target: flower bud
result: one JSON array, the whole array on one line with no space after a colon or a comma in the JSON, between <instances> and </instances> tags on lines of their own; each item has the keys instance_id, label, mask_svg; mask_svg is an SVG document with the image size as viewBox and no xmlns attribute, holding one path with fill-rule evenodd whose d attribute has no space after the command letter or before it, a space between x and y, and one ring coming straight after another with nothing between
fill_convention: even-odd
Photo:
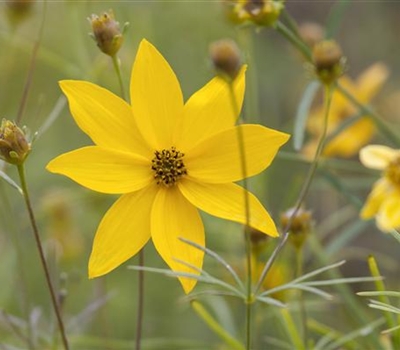
<instances>
[{"instance_id":1,"label":"flower bud","mask_svg":"<svg viewBox=\"0 0 400 350\"><path fill-rule=\"evenodd\" d=\"M30 145L27 141L24 132L14 123L8 120L3 119L0 128L0 158L7 162L11 164L19 165L23 163L28 155L31 149Z\"/></svg>"},{"instance_id":2,"label":"flower bud","mask_svg":"<svg viewBox=\"0 0 400 350\"><path fill-rule=\"evenodd\" d=\"M6 0L5 5L6 3L6 10L7 16L10 22L15 25L22 21L23 20L31 13L33 5L35 1L36 0Z\"/></svg>"},{"instance_id":3,"label":"flower bud","mask_svg":"<svg viewBox=\"0 0 400 350\"><path fill-rule=\"evenodd\" d=\"M92 14L90 18L88 18L91 24L93 32L92 36L96 42L100 50L104 53L112 57L118 52L122 44L123 40L123 36L120 30L119 22L115 21L113 11L109 10L108 12L104 12L103 14L99 16Z\"/></svg>"},{"instance_id":4,"label":"flower bud","mask_svg":"<svg viewBox=\"0 0 400 350\"><path fill-rule=\"evenodd\" d=\"M312 58L316 73L319 78L323 83L328 84L332 83L336 80L342 75L344 71L345 59L343 55L340 46L334 41L330 40L326 40L318 43L314 46L312 54Z\"/></svg>"},{"instance_id":5,"label":"flower bud","mask_svg":"<svg viewBox=\"0 0 400 350\"><path fill-rule=\"evenodd\" d=\"M300 208L296 211L294 216L294 209L292 208L281 214L281 227L288 230L290 233L289 239L290 241L296 249L300 249L303 245L311 231L312 223L312 216L310 211L307 211L302 208Z\"/></svg>"},{"instance_id":6,"label":"flower bud","mask_svg":"<svg viewBox=\"0 0 400 350\"><path fill-rule=\"evenodd\" d=\"M280 14L284 7L283 2L278 0L247 0L245 4L242 7L242 17L249 20L258 25L263 26L273 26L276 22Z\"/></svg>"},{"instance_id":7,"label":"flower bud","mask_svg":"<svg viewBox=\"0 0 400 350\"><path fill-rule=\"evenodd\" d=\"M230 81L235 79L240 69L241 65L241 55L238 47L234 41L229 39L222 39L211 44L209 50L210 57L212 61L213 65L219 75Z\"/></svg>"},{"instance_id":8,"label":"flower bud","mask_svg":"<svg viewBox=\"0 0 400 350\"><path fill-rule=\"evenodd\" d=\"M325 32L324 34L324 29L320 24L313 22L303 22L299 27L299 34L302 39L309 47L313 48L317 43L321 42L324 38Z\"/></svg>"}]
</instances>

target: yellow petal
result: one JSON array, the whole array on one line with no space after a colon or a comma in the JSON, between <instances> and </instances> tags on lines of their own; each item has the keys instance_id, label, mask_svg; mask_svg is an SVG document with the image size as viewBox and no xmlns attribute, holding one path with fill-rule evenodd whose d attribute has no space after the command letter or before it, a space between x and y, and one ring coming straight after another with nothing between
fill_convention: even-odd
<instances>
[{"instance_id":1,"label":"yellow petal","mask_svg":"<svg viewBox=\"0 0 400 350\"><path fill-rule=\"evenodd\" d=\"M368 118L362 118L353 124L349 126L328 142L325 147L323 154L330 157L335 156L344 157L348 158L353 156L357 154L359 150L369 142L373 136L376 130L374 122Z\"/></svg>"},{"instance_id":2,"label":"yellow petal","mask_svg":"<svg viewBox=\"0 0 400 350\"><path fill-rule=\"evenodd\" d=\"M176 186L169 188L161 187L155 199L151 215L151 229L153 242L160 255L173 271L199 274L199 272L177 261L177 259L201 269L203 261L204 253L201 251L179 240L180 237L184 238L203 246L205 245L204 228L197 209L183 197ZM179 279L185 292L188 293L193 289L198 280L180 277Z\"/></svg>"},{"instance_id":3,"label":"yellow petal","mask_svg":"<svg viewBox=\"0 0 400 350\"><path fill-rule=\"evenodd\" d=\"M238 129L242 130L245 151L247 176L251 176L260 172L270 165L278 150L289 138L289 135L281 132L258 125L253 125L247 124L225 130L206 139L186 154L184 161L189 176L197 180L212 183L223 183L237 181L243 178L240 156L238 138Z\"/></svg>"},{"instance_id":4,"label":"yellow petal","mask_svg":"<svg viewBox=\"0 0 400 350\"><path fill-rule=\"evenodd\" d=\"M46 168L49 172L65 175L83 186L95 191L106 193L126 193L136 191L148 185L153 179L153 174L150 161L133 153L121 152L96 146L89 146L63 154L49 162Z\"/></svg>"},{"instance_id":5,"label":"yellow petal","mask_svg":"<svg viewBox=\"0 0 400 350\"><path fill-rule=\"evenodd\" d=\"M141 41L132 71L130 89L131 103L137 124L147 142L154 148L158 150L171 147L176 124L181 120L183 113L183 98L179 83L174 73L168 63L152 44L145 40Z\"/></svg>"},{"instance_id":6,"label":"yellow petal","mask_svg":"<svg viewBox=\"0 0 400 350\"><path fill-rule=\"evenodd\" d=\"M178 187L186 198L195 206L211 215L241 223L246 225L246 220L244 200L245 190L241 187L235 184L212 184L200 183L184 179L178 183ZM268 213L256 197L252 193L248 192L249 205L250 211L250 226L273 237L275 237L279 235L273 221Z\"/></svg>"},{"instance_id":7,"label":"yellow petal","mask_svg":"<svg viewBox=\"0 0 400 350\"><path fill-rule=\"evenodd\" d=\"M384 199L380 209L377 216L377 226L383 231L389 231L392 229L400 228L400 189L395 189Z\"/></svg>"},{"instance_id":8,"label":"yellow petal","mask_svg":"<svg viewBox=\"0 0 400 350\"><path fill-rule=\"evenodd\" d=\"M362 73L357 80L357 84L358 90L357 97L360 102L365 103L370 101L380 90L387 79L389 75L389 71L387 67L382 63L379 62L374 64L367 69Z\"/></svg>"},{"instance_id":9,"label":"yellow petal","mask_svg":"<svg viewBox=\"0 0 400 350\"><path fill-rule=\"evenodd\" d=\"M361 218L365 219L369 219L375 216L378 212L384 200L390 192L390 183L384 178L377 181L373 186L372 190L367 199L362 209L360 214Z\"/></svg>"},{"instance_id":10,"label":"yellow petal","mask_svg":"<svg viewBox=\"0 0 400 350\"><path fill-rule=\"evenodd\" d=\"M136 254L146 243L150 237L150 217L151 209L158 187L156 186L150 186L139 191L121 196L107 212L99 225L93 244L92 251L89 262L89 278L97 277L105 274L111 271Z\"/></svg>"},{"instance_id":11,"label":"yellow petal","mask_svg":"<svg viewBox=\"0 0 400 350\"><path fill-rule=\"evenodd\" d=\"M214 134L231 127L235 124L238 117L235 113L233 107L228 83L220 77L215 77L201 89L194 93L187 102L184 107L184 116L182 123L177 131L174 144L184 152L193 147L202 140ZM234 82L234 91L238 110L240 111L243 103L245 88L245 76L246 66L243 66L238 76Z\"/></svg>"},{"instance_id":12,"label":"yellow petal","mask_svg":"<svg viewBox=\"0 0 400 350\"><path fill-rule=\"evenodd\" d=\"M135 122L131 108L125 101L107 90L89 82L88 81L61 81L60 86L69 101L70 111L79 127L99 146L125 151L129 151L146 156L152 156L152 151L141 135Z\"/></svg>"},{"instance_id":13,"label":"yellow petal","mask_svg":"<svg viewBox=\"0 0 400 350\"><path fill-rule=\"evenodd\" d=\"M386 146L380 145L369 145L361 149L360 154L360 160L362 164L366 167L374 169L383 170L399 153L399 151Z\"/></svg>"}]
</instances>

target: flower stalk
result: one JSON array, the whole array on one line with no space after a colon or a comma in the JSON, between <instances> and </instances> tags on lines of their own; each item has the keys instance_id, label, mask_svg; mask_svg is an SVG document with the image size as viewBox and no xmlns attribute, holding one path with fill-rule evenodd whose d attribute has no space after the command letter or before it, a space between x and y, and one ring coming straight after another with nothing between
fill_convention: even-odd
<instances>
[{"instance_id":1,"label":"flower stalk","mask_svg":"<svg viewBox=\"0 0 400 350\"><path fill-rule=\"evenodd\" d=\"M251 328L252 308L252 304L254 300L254 297L252 289L252 247L249 230L250 224L250 209L248 188L247 181L247 176L246 159L244 139L242 129L237 128L237 136L239 147L239 152L240 162L243 180L244 196L244 202L245 220L244 233L245 241L246 261L247 283L246 285L247 297L245 302L246 306L246 349L251 350ZM234 112L234 116L238 117L240 113L234 91L233 81L229 81L229 92L232 105Z\"/></svg>"},{"instance_id":2,"label":"flower stalk","mask_svg":"<svg viewBox=\"0 0 400 350\"><path fill-rule=\"evenodd\" d=\"M322 134L312 163L309 170L305 181L293 210L292 214L289 218L286 226L283 231L284 233L283 238L272 253L263 270L258 281L254 292L257 293L261 287L267 274L278 255L286 243L290 235L290 228L293 220L299 211L304 200L307 195L318 165L325 141L327 133L329 111L331 106L332 94L334 89L334 85L325 85L325 91L324 98L325 104L324 125Z\"/></svg>"},{"instance_id":3,"label":"flower stalk","mask_svg":"<svg viewBox=\"0 0 400 350\"><path fill-rule=\"evenodd\" d=\"M28 211L29 217L38 251L47 284L48 289L50 294L53 307L56 317L62 341L63 346L65 350L69 350L68 340L67 339L65 329L61 315L61 312L57 300L53 284L52 283L49 270L44 253L39 234L39 231L36 222L31 203L25 175L25 171L24 164L18 164L17 167L24 199Z\"/></svg>"}]
</instances>

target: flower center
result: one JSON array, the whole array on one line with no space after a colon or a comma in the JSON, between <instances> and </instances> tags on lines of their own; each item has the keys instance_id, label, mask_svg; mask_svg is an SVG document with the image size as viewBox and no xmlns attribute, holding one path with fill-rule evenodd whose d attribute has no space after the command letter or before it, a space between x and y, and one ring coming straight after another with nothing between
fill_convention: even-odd
<instances>
[{"instance_id":1,"label":"flower center","mask_svg":"<svg viewBox=\"0 0 400 350\"><path fill-rule=\"evenodd\" d=\"M385 170L385 176L395 185L396 185L400 186L400 156L399 156L391 162L389 164Z\"/></svg>"},{"instance_id":2,"label":"flower center","mask_svg":"<svg viewBox=\"0 0 400 350\"><path fill-rule=\"evenodd\" d=\"M177 151L175 147L171 147L170 149L164 149L161 151L154 151L155 156L152 160L152 169L155 173L154 177L158 184L162 184L168 187L175 185L181 177L187 174L187 171L184 165L183 160L184 154L178 151Z\"/></svg>"}]
</instances>

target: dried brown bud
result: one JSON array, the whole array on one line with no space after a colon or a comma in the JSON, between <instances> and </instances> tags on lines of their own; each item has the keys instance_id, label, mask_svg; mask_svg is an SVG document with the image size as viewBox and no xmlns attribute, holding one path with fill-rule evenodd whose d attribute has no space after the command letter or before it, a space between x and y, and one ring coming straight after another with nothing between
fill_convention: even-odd
<instances>
[{"instance_id":1,"label":"dried brown bud","mask_svg":"<svg viewBox=\"0 0 400 350\"><path fill-rule=\"evenodd\" d=\"M218 73L225 78L231 81L235 79L240 69L241 65L241 57L240 52L238 47L234 41L229 39L222 39L211 44L209 50L210 57L215 68Z\"/></svg>"},{"instance_id":2,"label":"dried brown bud","mask_svg":"<svg viewBox=\"0 0 400 350\"><path fill-rule=\"evenodd\" d=\"M15 25L22 21L23 20L31 13L35 0L6 0L5 4L7 5L6 11L8 18L11 23L11 24Z\"/></svg>"},{"instance_id":3,"label":"dried brown bud","mask_svg":"<svg viewBox=\"0 0 400 350\"><path fill-rule=\"evenodd\" d=\"M287 230L290 234L289 241L297 248L301 248L306 240L307 236L311 232L312 224L312 216L310 211L307 211L302 208L299 209L295 212L293 208L281 214L281 227Z\"/></svg>"},{"instance_id":4,"label":"dried brown bud","mask_svg":"<svg viewBox=\"0 0 400 350\"><path fill-rule=\"evenodd\" d=\"M0 127L0 158L7 162L11 164L19 165L23 163L28 155L31 149L29 144L23 131L14 123L8 120L3 119Z\"/></svg>"},{"instance_id":5,"label":"dried brown bud","mask_svg":"<svg viewBox=\"0 0 400 350\"><path fill-rule=\"evenodd\" d=\"M263 26L271 26L275 24L281 12L284 7L283 2L278 0L247 0L242 9L247 13L247 17L245 13L242 16L258 25Z\"/></svg>"},{"instance_id":6,"label":"dried brown bud","mask_svg":"<svg viewBox=\"0 0 400 350\"><path fill-rule=\"evenodd\" d=\"M114 56L119 50L122 44L123 40L123 36L120 29L119 23L115 21L113 11L109 10L108 12L104 12L103 14L99 16L92 14L90 18L88 18L91 24L93 32L93 36L98 46L102 52L110 56Z\"/></svg>"},{"instance_id":7,"label":"dried brown bud","mask_svg":"<svg viewBox=\"0 0 400 350\"><path fill-rule=\"evenodd\" d=\"M323 40L325 33L324 34L324 29L320 24L313 22L303 22L299 27L299 33L304 42L310 47L313 48L315 45Z\"/></svg>"},{"instance_id":8,"label":"dried brown bud","mask_svg":"<svg viewBox=\"0 0 400 350\"><path fill-rule=\"evenodd\" d=\"M340 47L335 41L331 40L326 40L318 43L314 46L312 54L312 58L315 68L316 73L321 81L328 84L333 82L343 74L344 70L345 59L343 55L342 51Z\"/></svg>"}]
</instances>

